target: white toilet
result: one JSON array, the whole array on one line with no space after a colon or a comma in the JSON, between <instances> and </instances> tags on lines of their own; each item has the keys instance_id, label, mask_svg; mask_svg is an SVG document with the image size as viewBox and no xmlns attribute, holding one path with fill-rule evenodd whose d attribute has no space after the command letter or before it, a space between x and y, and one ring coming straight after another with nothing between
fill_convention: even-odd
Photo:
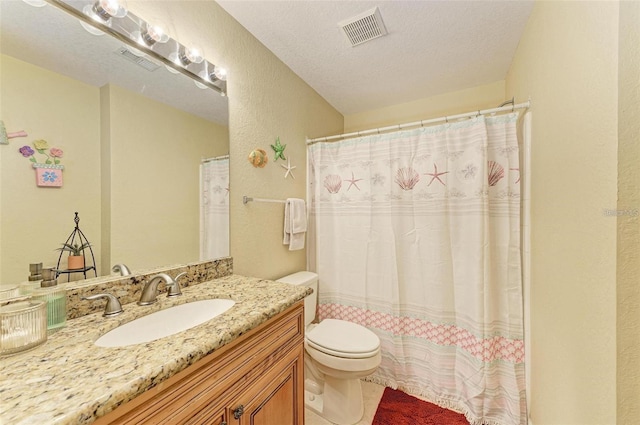
<instances>
[{"instance_id":1,"label":"white toilet","mask_svg":"<svg viewBox=\"0 0 640 425\"><path fill-rule=\"evenodd\" d=\"M306 297L304 302L305 314L305 405L330 422L340 425L353 425L363 417L363 400L360 379L374 373L381 361L379 337L363 326L342 320L326 319L317 324L312 324L316 311L318 284L318 275L312 272L303 271L283 277L277 281L295 285L302 285L313 288L314 293Z\"/></svg>"}]
</instances>

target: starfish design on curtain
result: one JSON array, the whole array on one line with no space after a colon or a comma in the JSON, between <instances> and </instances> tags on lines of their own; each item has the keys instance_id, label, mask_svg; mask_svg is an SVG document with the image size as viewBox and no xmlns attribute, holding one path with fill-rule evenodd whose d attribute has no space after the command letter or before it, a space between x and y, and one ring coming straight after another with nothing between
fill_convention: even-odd
<instances>
[{"instance_id":1,"label":"starfish design on curtain","mask_svg":"<svg viewBox=\"0 0 640 425\"><path fill-rule=\"evenodd\" d=\"M292 178L295 179L295 177L292 172L294 170L293 169L297 168L296 166L292 166L290 163L290 159L287 159L287 165L281 164L280 163L281 167L287 170L284 177L286 179L290 174Z\"/></svg>"},{"instance_id":2,"label":"starfish design on curtain","mask_svg":"<svg viewBox=\"0 0 640 425\"><path fill-rule=\"evenodd\" d=\"M360 189L357 184L358 181L362 181L364 179L355 179L353 171L352 172L352 178L350 179L346 179L343 181L351 183L347 189L347 191L353 186L355 186L360 192Z\"/></svg>"},{"instance_id":3,"label":"starfish design on curtain","mask_svg":"<svg viewBox=\"0 0 640 425\"><path fill-rule=\"evenodd\" d=\"M428 184L429 187L434 180L438 180L443 186L447 186L446 185L440 178L440 176L449 173L449 171L443 172L438 172L437 166L434 162L434 172L432 173L425 173L425 175L433 176L432 177L432 178Z\"/></svg>"},{"instance_id":4,"label":"starfish design on curtain","mask_svg":"<svg viewBox=\"0 0 640 425\"><path fill-rule=\"evenodd\" d=\"M276 140L276 141L275 145L270 145L274 151L275 152L275 156L274 161L278 161L278 158L282 158L283 160L287 160L283 153L285 148L286 148L286 144L284 145L281 144L279 137Z\"/></svg>"}]
</instances>

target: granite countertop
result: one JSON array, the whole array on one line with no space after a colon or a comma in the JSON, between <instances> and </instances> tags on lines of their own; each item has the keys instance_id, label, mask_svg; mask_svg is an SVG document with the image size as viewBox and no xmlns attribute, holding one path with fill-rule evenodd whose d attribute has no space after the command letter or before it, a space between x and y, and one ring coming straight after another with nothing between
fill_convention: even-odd
<instances>
[{"instance_id":1,"label":"granite countertop","mask_svg":"<svg viewBox=\"0 0 640 425\"><path fill-rule=\"evenodd\" d=\"M67 321L67 326L49 337L46 343L30 351L0 359L0 423L16 425L33 424L88 424L185 368L283 311L312 292L309 288L236 275L232 275L184 288L182 296L172 300L161 294L153 306L139 306L133 303L124 306L124 313L113 318L103 318L100 312ZM183 332L143 344L114 348L97 347L92 343L100 336L119 325L161 309L189 302L212 298L232 299L237 302L230 310L207 322Z\"/></svg>"}]
</instances>

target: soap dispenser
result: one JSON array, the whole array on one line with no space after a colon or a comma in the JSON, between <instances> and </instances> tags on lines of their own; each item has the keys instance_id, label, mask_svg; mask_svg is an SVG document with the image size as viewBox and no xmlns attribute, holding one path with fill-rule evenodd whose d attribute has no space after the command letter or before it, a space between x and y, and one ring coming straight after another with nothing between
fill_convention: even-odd
<instances>
[{"instance_id":1,"label":"soap dispenser","mask_svg":"<svg viewBox=\"0 0 640 425\"><path fill-rule=\"evenodd\" d=\"M42 280L39 288L34 288L31 293L32 299L41 300L47 302L47 329L49 334L53 333L65 326L66 322L66 290L58 286L56 272L53 268L42 268Z\"/></svg>"}]
</instances>

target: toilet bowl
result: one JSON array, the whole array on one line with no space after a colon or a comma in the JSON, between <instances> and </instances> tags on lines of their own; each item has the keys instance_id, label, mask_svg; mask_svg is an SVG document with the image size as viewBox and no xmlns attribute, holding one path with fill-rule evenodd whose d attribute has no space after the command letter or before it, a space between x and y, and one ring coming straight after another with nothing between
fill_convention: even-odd
<instances>
[{"instance_id":1,"label":"toilet bowl","mask_svg":"<svg viewBox=\"0 0 640 425\"><path fill-rule=\"evenodd\" d=\"M303 271L277 279L280 282L311 287L315 292L305 298L305 405L330 422L340 425L353 425L362 419L364 410L360 379L373 373L378 367L381 361L379 337L363 326L343 320L326 319L317 324L312 324L316 310L318 286L318 277L315 273Z\"/></svg>"}]
</instances>

